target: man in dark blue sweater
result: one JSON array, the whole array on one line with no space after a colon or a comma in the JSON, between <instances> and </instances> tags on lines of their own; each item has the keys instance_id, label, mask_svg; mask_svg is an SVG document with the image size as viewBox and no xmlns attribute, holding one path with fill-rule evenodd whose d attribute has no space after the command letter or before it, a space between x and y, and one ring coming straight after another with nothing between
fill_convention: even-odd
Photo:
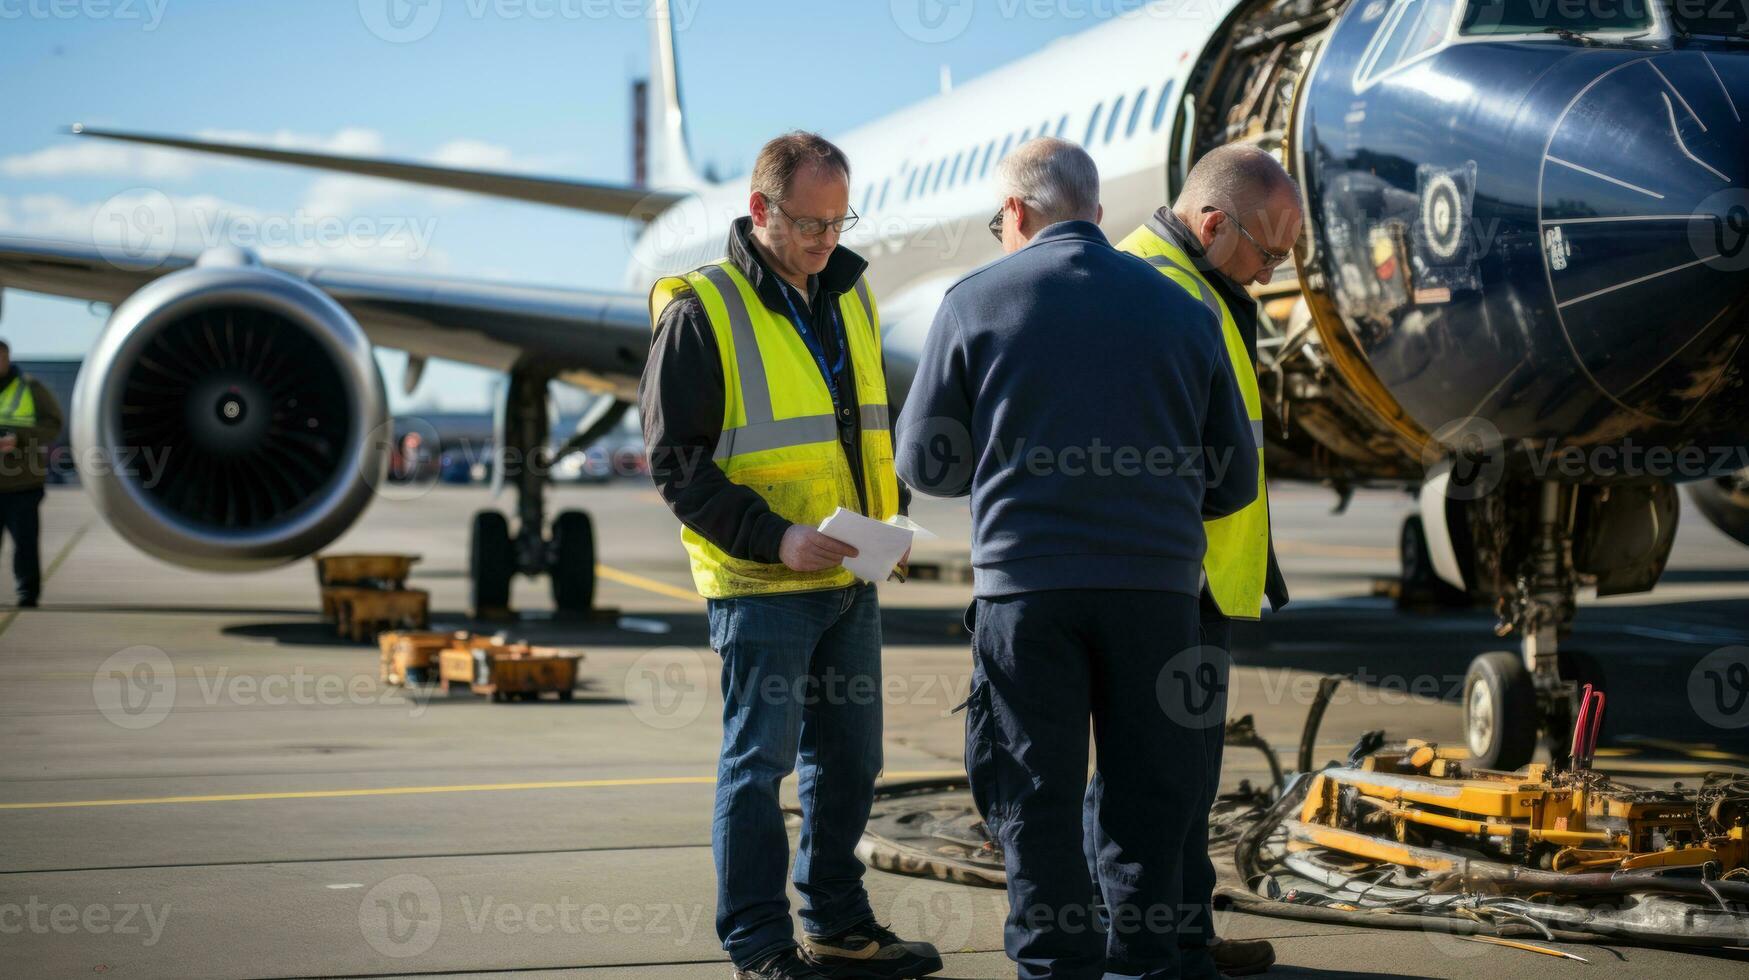
<instances>
[{"instance_id":1,"label":"man in dark blue sweater","mask_svg":"<svg viewBox=\"0 0 1749 980\"><path fill-rule=\"evenodd\" d=\"M1193 696L1202 662L1196 634L1205 519L1239 511L1256 497L1256 448L1213 314L1145 262L1115 250L1099 230L1098 174L1088 154L1072 143L1043 137L1024 145L1001 163L1002 210L991 223L1010 255L971 274L948 291L932 327L898 430L897 471L913 489L936 496L972 495L975 582L973 691L967 706L967 767L976 801L990 831L1005 847L1010 904L1005 946L1022 977L1179 976L1175 920L1181 900L1181 851L1203 777L1206 700ZM1102 930L1081 845L1090 715L1105 791L1098 818L1106 841L1097 867L1110 925Z\"/></svg>"}]
</instances>

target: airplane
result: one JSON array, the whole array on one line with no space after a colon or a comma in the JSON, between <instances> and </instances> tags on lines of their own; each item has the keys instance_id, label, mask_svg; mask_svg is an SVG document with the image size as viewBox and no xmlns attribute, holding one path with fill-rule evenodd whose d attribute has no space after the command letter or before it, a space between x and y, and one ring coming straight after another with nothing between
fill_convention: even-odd
<instances>
[{"instance_id":1,"label":"airplane","mask_svg":"<svg viewBox=\"0 0 1749 980\"><path fill-rule=\"evenodd\" d=\"M1565 752L1577 681L1565 639L1581 584L1608 595L1650 590L1669 556L1684 481L1703 515L1749 544L1749 396L1742 343L1749 332L1749 42L1742 14L1674 0L1586 7L1532 0L1168 0L1143 7L834 138L854 162L852 204L863 218L843 240L870 260L894 400L902 400L940 296L958 277L999 255L982 228L995 204L994 164L1025 139L1046 133L1081 142L1100 165L1106 230L1122 236L1175 194L1196 159L1217 145L1243 140L1276 153L1300 184L1307 220L1291 276L1256 291L1264 314L1258 351L1269 475L1335 487L1399 487L1420 498L1400 537L1405 581L1439 583L1498 610L1500 636L1517 634L1521 648L1476 657L1464 684L1465 737L1479 765L1510 770L1530 760L1539 739L1558 760ZM646 182L614 185L80 127L79 135L430 185L626 218L636 230L622 290L581 290L266 264L236 247L195 256L118 254L114 246L0 239L0 286L116 304L81 376L71 415L76 446L178 449L161 480L149 487L121 467L85 474L98 510L131 542L163 560L223 570L283 563L318 551L360 517L389 448L373 345L408 351L412 380L431 357L505 371L499 447L525 456L547 445L549 381L594 391L597 401L557 452L575 451L612 426L630 404L650 340L649 284L714 259L747 194L743 181L705 181L690 159L668 5L651 6L652 72L644 93ZM546 516L543 473L526 466L513 475L517 525L494 509L475 514L469 547L474 608L505 607L512 576L549 574L560 610L593 603L594 534L585 512Z\"/></svg>"}]
</instances>

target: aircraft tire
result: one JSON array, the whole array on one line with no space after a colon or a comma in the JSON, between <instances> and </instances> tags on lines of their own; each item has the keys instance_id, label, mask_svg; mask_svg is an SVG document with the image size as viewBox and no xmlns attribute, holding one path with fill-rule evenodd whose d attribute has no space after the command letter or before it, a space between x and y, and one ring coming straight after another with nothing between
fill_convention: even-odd
<instances>
[{"instance_id":1,"label":"aircraft tire","mask_svg":"<svg viewBox=\"0 0 1749 980\"><path fill-rule=\"evenodd\" d=\"M1495 650L1472 660L1466 676L1463 701L1465 734L1473 765L1485 769L1513 771L1529 763L1533 759L1538 731L1537 700L1535 688L1519 653Z\"/></svg>"},{"instance_id":2,"label":"aircraft tire","mask_svg":"<svg viewBox=\"0 0 1749 980\"><path fill-rule=\"evenodd\" d=\"M559 612L585 613L593 608L596 582L596 548L591 518L585 511L567 510L557 515L552 528L552 562L548 572L554 603Z\"/></svg>"},{"instance_id":3,"label":"aircraft tire","mask_svg":"<svg viewBox=\"0 0 1749 980\"><path fill-rule=\"evenodd\" d=\"M509 610L511 585L516 568L515 552L509 533L508 521L502 513L483 509L474 515L471 529L469 570L471 607L474 618L485 618Z\"/></svg>"}]
</instances>

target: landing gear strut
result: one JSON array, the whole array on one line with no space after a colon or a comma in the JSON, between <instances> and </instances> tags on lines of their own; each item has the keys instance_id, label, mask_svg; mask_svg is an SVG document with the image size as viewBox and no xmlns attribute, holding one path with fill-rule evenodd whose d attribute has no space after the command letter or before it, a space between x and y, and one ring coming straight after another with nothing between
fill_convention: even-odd
<instances>
[{"instance_id":1,"label":"landing gear strut","mask_svg":"<svg viewBox=\"0 0 1749 980\"><path fill-rule=\"evenodd\" d=\"M516 574L549 576L555 607L562 614L585 614L594 605L596 552L592 521L587 513L576 509L558 513L547 536L544 494L553 462L563 453L582 449L623 416L624 405L609 404L586 419L586 426L556 454L549 450L547 376L527 371L512 371L497 435L494 483L512 485L517 495L517 526L513 534L507 517L496 510L480 511L474 515L470 548L471 607L475 618L503 618L510 614L512 581Z\"/></svg>"},{"instance_id":2,"label":"landing gear strut","mask_svg":"<svg viewBox=\"0 0 1749 980\"><path fill-rule=\"evenodd\" d=\"M1539 735L1556 763L1566 760L1577 684L1561 675L1558 642L1569 632L1575 611L1576 576L1572 553L1573 489L1549 481L1537 486L1535 530L1530 551L1520 565L1511 592L1499 599L1497 635L1519 634L1521 651L1485 653L1472 662L1466 677L1463 699L1466 742L1478 767L1514 771L1532 760ZM1488 502L1504 507L1497 498Z\"/></svg>"}]
</instances>

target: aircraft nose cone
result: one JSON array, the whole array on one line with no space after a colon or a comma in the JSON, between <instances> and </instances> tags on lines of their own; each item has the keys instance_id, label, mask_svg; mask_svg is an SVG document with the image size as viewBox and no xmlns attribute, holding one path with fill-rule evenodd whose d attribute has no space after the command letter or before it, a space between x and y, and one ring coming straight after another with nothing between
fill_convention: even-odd
<instances>
[{"instance_id":1,"label":"aircraft nose cone","mask_svg":"<svg viewBox=\"0 0 1749 980\"><path fill-rule=\"evenodd\" d=\"M1749 334L1749 125L1749 55L1736 50L1686 50L1649 56L1609 66L1572 98L1555 123L1542 163L1539 204L1543 257L1555 308L1574 353L1595 384L1615 401L1668 422L1682 419L1710 391Z\"/></svg>"}]
</instances>

